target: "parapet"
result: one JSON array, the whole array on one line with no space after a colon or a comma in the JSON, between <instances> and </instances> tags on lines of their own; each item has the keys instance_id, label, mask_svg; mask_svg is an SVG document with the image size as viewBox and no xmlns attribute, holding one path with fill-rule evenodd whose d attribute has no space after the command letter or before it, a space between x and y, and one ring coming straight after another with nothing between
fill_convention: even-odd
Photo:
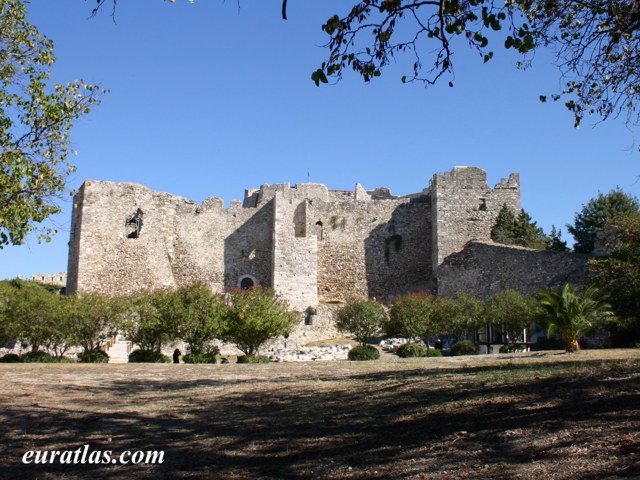
<instances>
[{"instance_id":1,"label":"parapet","mask_svg":"<svg viewBox=\"0 0 640 480\"><path fill-rule=\"evenodd\" d=\"M478 167L456 166L452 171L434 174L430 181L430 188L438 186L448 186L465 189L478 187L487 188L486 171Z\"/></svg>"}]
</instances>

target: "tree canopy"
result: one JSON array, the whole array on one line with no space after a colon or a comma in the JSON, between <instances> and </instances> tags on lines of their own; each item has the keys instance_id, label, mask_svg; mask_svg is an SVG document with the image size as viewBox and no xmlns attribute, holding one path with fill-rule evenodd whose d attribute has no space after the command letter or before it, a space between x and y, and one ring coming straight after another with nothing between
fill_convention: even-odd
<instances>
[{"instance_id":1,"label":"tree canopy","mask_svg":"<svg viewBox=\"0 0 640 480\"><path fill-rule=\"evenodd\" d=\"M573 225L567 225L567 229L574 237L576 241L574 248L575 252L589 254L593 252L596 246L596 242L599 234L604 230L608 222L627 216L635 216L640 215L640 205L637 198L624 192L619 189L615 189L606 194L598 193L597 197L590 199L588 203L582 206L581 211L576 213Z\"/></svg>"},{"instance_id":2,"label":"tree canopy","mask_svg":"<svg viewBox=\"0 0 640 480\"><path fill-rule=\"evenodd\" d=\"M543 316L547 323L549 334L556 332L565 340L565 348L568 353L579 349L578 340L581 334L614 319L614 315L610 305L597 298L598 291L591 286L582 292L568 283L559 291L551 291L539 293L540 305L544 311Z\"/></svg>"},{"instance_id":3,"label":"tree canopy","mask_svg":"<svg viewBox=\"0 0 640 480\"><path fill-rule=\"evenodd\" d=\"M516 245L536 249L556 249L559 241L559 232L554 232L558 240L552 240L544 234L544 232L523 208L517 216L505 203L499 212L496 222L491 231L491 237L494 242L510 245Z\"/></svg>"},{"instance_id":4,"label":"tree canopy","mask_svg":"<svg viewBox=\"0 0 640 480\"><path fill-rule=\"evenodd\" d=\"M620 329L623 337L623 344L631 345L640 340L640 215L623 217L613 220L605 233L601 238L604 248L609 253L607 257L596 259L591 265L594 275L593 282L599 289L608 295L608 299L617 314L621 319Z\"/></svg>"},{"instance_id":5,"label":"tree canopy","mask_svg":"<svg viewBox=\"0 0 640 480\"><path fill-rule=\"evenodd\" d=\"M8 244L21 244L29 232L35 230L40 232L39 239L48 240L55 231L51 228L43 229L37 225L60 210L55 200L65 191L67 177L74 171L74 167L67 159L72 150L70 132L74 121L89 112L98 102L99 88L76 80L63 85L51 85L49 80L52 66L55 61L52 41L40 34L35 26L27 22L25 4L19 0L0 0L0 244L0 248Z\"/></svg>"}]
</instances>

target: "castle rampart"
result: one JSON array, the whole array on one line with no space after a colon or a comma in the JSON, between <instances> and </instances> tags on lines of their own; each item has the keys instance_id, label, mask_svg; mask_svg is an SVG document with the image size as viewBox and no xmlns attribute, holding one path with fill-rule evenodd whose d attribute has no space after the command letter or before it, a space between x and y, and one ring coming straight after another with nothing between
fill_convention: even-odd
<instances>
[{"instance_id":1,"label":"castle rampart","mask_svg":"<svg viewBox=\"0 0 640 480\"><path fill-rule=\"evenodd\" d=\"M385 301L410 291L429 291L450 292L456 276L467 291L474 292L474 282L493 282L463 269L448 266L440 273L444 260L463 250L470 241L489 241L491 228L503 203L518 211L520 207L519 177L515 173L492 188L487 185L485 171L474 167L456 167L453 171L434 175L426 190L399 198L383 187L367 191L357 183L353 191L330 190L324 185L311 183L262 185L259 189L246 190L243 202L235 201L227 209L220 198L210 197L201 204L171 194L156 192L137 184L87 181L75 196L69 255L68 292L91 291L113 295L204 282L217 292L254 285L271 287L298 311L319 303L339 303L354 298L375 298ZM495 259L492 269L496 276L500 259ZM503 258L513 258L505 252Z\"/></svg>"}]
</instances>

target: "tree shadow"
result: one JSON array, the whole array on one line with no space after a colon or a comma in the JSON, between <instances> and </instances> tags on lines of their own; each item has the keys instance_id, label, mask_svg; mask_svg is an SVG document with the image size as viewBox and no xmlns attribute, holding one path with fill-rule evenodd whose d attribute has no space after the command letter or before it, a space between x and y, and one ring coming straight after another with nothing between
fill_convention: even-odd
<instances>
[{"instance_id":1,"label":"tree shadow","mask_svg":"<svg viewBox=\"0 0 640 480\"><path fill-rule=\"evenodd\" d=\"M5 397L0 399L2 424L0 448L5 474L27 478L86 478L89 474L98 478L278 478L297 479L340 478L509 478L534 472L535 465L561 465L586 447L585 469L564 476L557 472L555 478L633 478L627 467L640 453L638 430L640 426L640 380L636 363L572 362L558 365L483 367L435 370L417 369L369 373L357 372L243 380L221 380L213 378L150 380L144 378L120 379L87 388L63 386L50 388L69 399L58 406L47 405L51 401L27 400L16 404ZM22 465L19 460L27 449L76 449L88 443L92 450L112 450L116 455L126 450L165 450L165 462L160 465ZM611 467L610 456L618 456Z\"/></svg>"}]
</instances>

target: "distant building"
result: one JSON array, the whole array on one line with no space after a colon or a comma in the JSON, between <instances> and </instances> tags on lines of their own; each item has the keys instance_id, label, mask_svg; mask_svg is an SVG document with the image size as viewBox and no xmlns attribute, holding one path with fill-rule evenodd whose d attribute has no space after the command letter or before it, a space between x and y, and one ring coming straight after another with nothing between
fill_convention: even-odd
<instances>
[{"instance_id":1,"label":"distant building","mask_svg":"<svg viewBox=\"0 0 640 480\"><path fill-rule=\"evenodd\" d=\"M67 275L64 271L60 273L48 274L43 274L39 273L31 276L30 280L46 284L54 285L63 288L67 285Z\"/></svg>"}]
</instances>

